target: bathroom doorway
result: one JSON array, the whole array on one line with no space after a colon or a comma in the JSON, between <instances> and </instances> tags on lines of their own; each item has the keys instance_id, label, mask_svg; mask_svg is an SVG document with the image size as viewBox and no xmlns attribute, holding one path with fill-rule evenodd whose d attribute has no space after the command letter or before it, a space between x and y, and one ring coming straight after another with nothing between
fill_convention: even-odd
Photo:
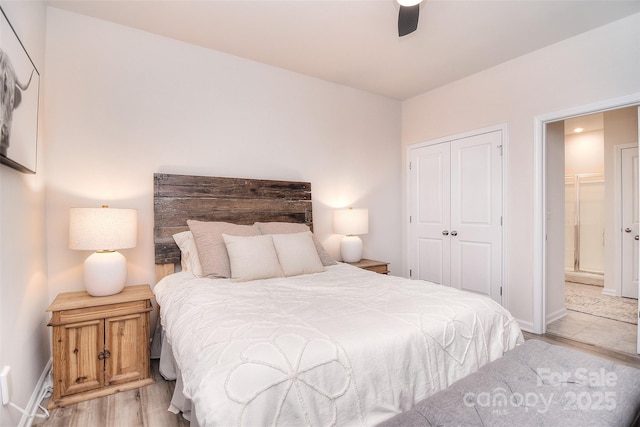
<instances>
[{"instance_id":1,"label":"bathroom doorway","mask_svg":"<svg viewBox=\"0 0 640 427\"><path fill-rule=\"evenodd\" d=\"M547 312L546 329L548 333L634 355L637 351L637 326L638 300L622 297L623 257L616 257L616 248L622 248L621 238L631 238L638 234L637 225L628 225L629 236L622 236L617 232L622 222L622 188L633 188L637 195L637 164L638 110L636 106L569 118L549 125L550 133L556 136L547 141L549 154L562 157L563 162L547 159L547 195L549 223L555 222L558 232L560 224L559 216L564 215L563 242L557 236L549 240L549 245L564 246L564 276L558 261L552 262L547 278L547 307L556 309ZM622 147L630 148L634 144L636 151L635 164L626 174L622 174ZM626 254L627 262L638 256L636 240L631 253ZM564 180L564 196L557 186ZM560 198L564 198L564 205L560 206ZM565 176L559 176L561 167ZM637 207L632 215L637 216Z\"/></svg>"}]
</instances>

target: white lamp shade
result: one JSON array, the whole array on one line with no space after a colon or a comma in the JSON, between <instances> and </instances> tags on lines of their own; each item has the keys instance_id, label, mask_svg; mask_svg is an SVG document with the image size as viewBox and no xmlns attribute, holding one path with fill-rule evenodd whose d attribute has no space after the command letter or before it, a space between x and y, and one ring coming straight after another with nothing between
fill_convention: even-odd
<instances>
[{"instance_id":1,"label":"white lamp shade","mask_svg":"<svg viewBox=\"0 0 640 427\"><path fill-rule=\"evenodd\" d=\"M136 246L137 234L137 211L133 209L91 208L70 208L69 248L73 249L84 250L113 250L131 248Z\"/></svg>"},{"instance_id":2,"label":"white lamp shade","mask_svg":"<svg viewBox=\"0 0 640 427\"><path fill-rule=\"evenodd\" d=\"M125 257L115 250L135 247L137 238L137 211L133 209L113 209L106 207L100 208L70 208L69 246L71 249L96 251L85 260L84 267L84 282L87 292L93 296L104 296L116 294L123 290L126 281L127 265Z\"/></svg>"},{"instance_id":3,"label":"white lamp shade","mask_svg":"<svg viewBox=\"0 0 640 427\"><path fill-rule=\"evenodd\" d=\"M368 209L354 209L350 208L348 209L340 209L334 211L334 230L335 234L352 235L368 234Z\"/></svg>"}]
</instances>

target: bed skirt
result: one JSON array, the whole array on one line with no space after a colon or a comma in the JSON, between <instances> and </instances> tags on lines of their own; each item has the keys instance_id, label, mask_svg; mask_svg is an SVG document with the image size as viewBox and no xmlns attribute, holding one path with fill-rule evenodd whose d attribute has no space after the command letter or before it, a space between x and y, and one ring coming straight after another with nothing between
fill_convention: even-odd
<instances>
[{"instance_id":1,"label":"bed skirt","mask_svg":"<svg viewBox=\"0 0 640 427\"><path fill-rule=\"evenodd\" d=\"M158 323L153 342L160 343L152 353L152 358L159 358L159 372L165 380L171 381L175 381L175 385L174 390L168 411L177 414L181 414L185 419L189 421L191 427L199 427L197 421L191 401L183 393L183 383L180 371L175 361L171 347L166 338L162 326Z\"/></svg>"}]
</instances>

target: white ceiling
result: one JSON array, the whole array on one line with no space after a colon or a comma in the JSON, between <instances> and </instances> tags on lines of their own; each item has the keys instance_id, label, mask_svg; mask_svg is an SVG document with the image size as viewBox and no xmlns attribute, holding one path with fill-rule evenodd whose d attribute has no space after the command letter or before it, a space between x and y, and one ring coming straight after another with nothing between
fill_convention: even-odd
<instances>
[{"instance_id":1,"label":"white ceiling","mask_svg":"<svg viewBox=\"0 0 640 427\"><path fill-rule=\"evenodd\" d=\"M154 33L399 100L404 100L519 56L640 11L640 0L428 0L422 4L418 31L402 38L397 35L398 6L393 0L47 0L52 6Z\"/></svg>"}]
</instances>

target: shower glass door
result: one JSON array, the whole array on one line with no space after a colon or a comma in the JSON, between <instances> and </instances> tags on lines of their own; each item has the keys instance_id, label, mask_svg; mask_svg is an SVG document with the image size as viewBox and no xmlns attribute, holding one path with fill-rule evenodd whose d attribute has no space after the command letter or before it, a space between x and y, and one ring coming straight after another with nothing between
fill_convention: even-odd
<instances>
[{"instance_id":1,"label":"shower glass door","mask_svg":"<svg viewBox=\"0 0 640 427\"><path fill-rule=\"evenodd\" d=\"M604 207L605 187L604 175L600 174L579 174L565 177L565 269L569 271L600 274L604 274L604 231L605 211Z\"/></svg>"}]
</instances>

